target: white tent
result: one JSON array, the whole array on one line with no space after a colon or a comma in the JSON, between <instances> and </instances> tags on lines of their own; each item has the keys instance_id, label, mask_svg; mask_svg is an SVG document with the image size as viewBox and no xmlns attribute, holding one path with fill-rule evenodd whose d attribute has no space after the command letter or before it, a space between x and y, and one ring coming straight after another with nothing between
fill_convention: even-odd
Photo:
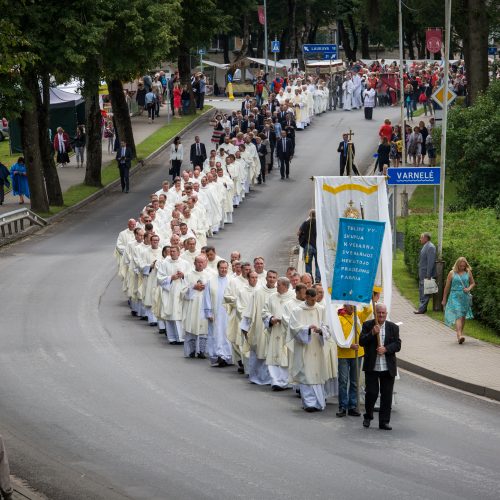
<instances>
[{"instance_id":1,"label":"white tent","mask_svg":"<svg viewBox=\"0 0 500 500\"><path fill-rule=\"evenodd\" d=\"M247 57L246 59L262 66L265 66L265 59L261 58L255 58ZM274 67L274 59L269 58L268 61L268 66L270 67ZM279 62L276 62L276 67L279 68L286 68L286 65Z\"/></svg>"}]
</instances>

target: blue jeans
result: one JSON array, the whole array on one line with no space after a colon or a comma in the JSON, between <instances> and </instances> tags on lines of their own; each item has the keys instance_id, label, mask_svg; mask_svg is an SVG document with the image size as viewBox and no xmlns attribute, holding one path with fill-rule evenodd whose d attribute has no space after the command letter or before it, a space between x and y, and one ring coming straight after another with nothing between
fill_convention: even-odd
<instances>
[{"instance_id":1,"label":"blue jeans","mask_svg":"<svg viewBox=\"0 0 500 500\"><path fill-rule=\"evenodd\" d=\"M317 252L315 247L306 244L304 248L304 252L305 266L306 273L313 275L312 268L312 263L314 258L315 266L315 281L318 282L320 281L320 272L318 267L317 258Z\"/></svg>"},{"instance_id":2,"label":"blue jeans","mask_svg":"<svg viewBox=\"0 0 500 500\"><path fill-rule=\"evenodd\" d=\"M339 395L339 408L347 410L357 408L357 395L356 372L356 358L338 358L338 373ZM359 365L362 358L358 358L358 365Z\"/></svg>"}]
</instances>

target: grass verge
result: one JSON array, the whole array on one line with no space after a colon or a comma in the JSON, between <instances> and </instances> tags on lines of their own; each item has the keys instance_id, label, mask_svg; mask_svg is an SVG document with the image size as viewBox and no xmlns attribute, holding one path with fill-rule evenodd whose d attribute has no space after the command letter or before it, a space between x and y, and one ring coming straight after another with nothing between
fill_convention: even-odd
<instances>
[{"instance_id":1,"label":"grass verge","mask_svg":"<svg viewBox=\"0 0 500 500\"><path fill-rule=\"evenodd\" d=\"M393 262L393 280L400 293L407 299L417 308L419 303L419 298L418 285L413 277L406 268L402 251L398 251L395 259ZM484 341L500 345L500 336L497 335L494 330L476 320L467 320L465 324L465 335ZM444 322L444 312L437 312L428 310L426 314L436 321Z\"/></svg>"},{"instance_id":2,"label":"grass verge","mask_svg":"<svg viewBox=\"0 0 500 500\"><path fill-rule=\"evenodd\" d=\"M434 188L436 188L436 211L437 211L439 200L439 186L418 186L414 191L409 201L409 208L413 214L417 214L432 213L434 209ZM447 181L445 185L445 201L446 205L453 205L458 202L458 198L455 184L449 181Z\"/></svg>"},{"instance_id":3,"label":"grass verge","mask_svg":"<svg viewBox=\"0 0 500 500\"><path fill-rule=\"evenodd\" d=\"M183 116L178 119L172 119L170 123L165 125L152 134L136 146L137 158L132 163L133 168L139 161L144 159L158 149L169 140L177 135L183 129L201 115L200 111L196 115ZM63 193L64 201L64 205L60 207L55 206L51 206L49 213L37 213L42 217L47 218L53 216L70 207L73 206L101 189L102 188L89 186L82 183L70 187ZM114 160L103 165L101 177L103 188L119 178L119 171ZM204 112L212 108L212 106L205 105Z\"/></svg>"}]
</instances>

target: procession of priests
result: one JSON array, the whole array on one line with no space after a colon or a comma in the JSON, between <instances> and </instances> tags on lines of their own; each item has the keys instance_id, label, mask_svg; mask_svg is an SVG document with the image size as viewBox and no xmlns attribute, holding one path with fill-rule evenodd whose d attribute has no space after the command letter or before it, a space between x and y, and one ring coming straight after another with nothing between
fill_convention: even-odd
<instances>
[{"instance_id":1,"label":"procession of priests","mask_svg":"<svg viewBox=\"0 0 500 500\"><path fill-rule=\"evenodd\" d=\"M170 188L165 183L159 193L151 195L151 200L141 212L138 220L130 219L125 229L118 235L115 252L119 275L132 315L168 339L172 346L182 346L184 357L192 359L207 359L212 367L222 368L232 366L254 384L271 387L274 392L293 389L300 398L305 412L325 410L327 397L342 396L349 388L346 409L348 415L357 415L356 377L341 382L338 374L339 358L349 356L350 349L338 348L326 320L323 289L320 283L314 283L310 274L300 275L293 266L282 272L267 268L263 256L244 256L238 251L232 252L228 258L218 255L215 247L207 243L207 237L217 224L219 231L225 222L225 197L227 185L218 171L199 192L194 191L189 171ZM353 324L353 313L346 308L339 311L341 325ZM361 311L356 326L356 336L360 332L361 322L369 318L373 311L370 306ZM211 205L206 201L210 197L213 204L219 203L216 220L212 218ZM353 339L352 358L359 341ZM352 331L348 326L345 330L345 339ZM207 204L200 206L203 195Z\"/></svg>"}]
</instances>

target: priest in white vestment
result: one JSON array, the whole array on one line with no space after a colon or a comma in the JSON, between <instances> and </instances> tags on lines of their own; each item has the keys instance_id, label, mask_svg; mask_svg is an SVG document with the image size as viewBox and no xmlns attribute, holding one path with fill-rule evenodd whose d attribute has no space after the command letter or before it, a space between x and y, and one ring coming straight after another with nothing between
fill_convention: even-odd
<instances>
[{"instance_id":1,"label":"priest in white vestment","mask_svg":"<svg viewBox=\"0 0 500 500\"><path fill-rule=\"evenodd\" d=\"M326 320L325 309L316 303L316 290L309 288L306 292L306 301L293 310L290 319L289 326L291 341L286 345L293 353L293 361L290 373L291 382L299 386L304 411L311 412L324 410L326 406L326 399L324 384L328 378L324 351L325 343L329 341L330 335Z\"/></svg>"},{"instance_id":2,"label":"priest in white vestment","mask_svg":"<svg viewBox=\"0 0 500 500\"><path fill-rule=\"evenodd\" d=\"M346 75L346 79L342 85L343 97L343 110L347 111L351 111L353 104L352 102L354 86L352 81L350 75Z\"/></svg>"},{"instance_id":3,"label":"priest in white vestment","mask_svg":"<svg viewBox=\"0 0 500 500\"><path fill-rule=\"evenodd\" d=\"M205 287L212 275L206 271L207 260L205 255L198 255L194 261L194 269L187 274L185 280L183 294L184 305L183 310L184 346L184 355L188 358L195 358L196 356L201 359L206 359L206 352L208 329L208 322L205 317L203 299Z\"/></svg>"},{"instance_id":4,"label":"priest in white vestment","mask_svg":"<svg viewBox=\"0 0 500 500\"><path fill-rule=\"evenodd\" d=\"M218 274L210 278L205 288L203 303L205 317L208 321L208 352L211 365L215 367L224 367L232 364L232 347L226 335L228 319L227 311L224 307L224 294L228 284L228 279L227 275L229 265L225 260L220 260L217 265Z\"/></svg>"},{"instance_id":5,"label":"priest in white vestment","mask_svg":"<svg viewBox=\"0 0 500 500\"><path fill-rule=\"evenodd\" d=\"M187 261L180 259L180 251L178 247L172 246L170 250L170 256L161 262L157 271L157 279L161 292L158 315L158 318L165 321L166 325L166 334L171 345L182 345L184 339L182 323L182 305L181 294L184 287L184 278L191 268Z\"/></svg>"},{"instance_id":6,"label":"priest in white vestment","mask_svg":"<svg viewBox=\"0 0 500 500\"><path fill-rule=\"evenodd\" d=\"M148 322L150 326L155 326L159 323L153 312L152 308L157 285L157 270L159 263L163 260L161 248L159 246L160 239L158 235L153 235L151 239L150 266L142 271L145 276L144 295L143 302L145 313L148 318Z\"/></svg>"},{"instance_id":7,"label":"priest in white vestment","mask_svg":"<svg viewBox=\"0 0 500 500\"><path fill-rule=\"evenodd\" d=\"M118 267L120 267L120 262L127 245L129 243L135 239L134 230L136 223L135 219L129 219L126 229L120 232L117 239L115 250L115 258L117 262Z\"/></svg>"},{"instance_id":8,"label":"priest in white vestment","mask_svg":"<svg viewBox=\"0 0 500 500\"><path fill-rule=\"evenodd\" d=\"M262 318L270 336L266 358L266 361L271 379L271 390L278 391L286 389L289 385L288 362L288 351L285 344L286 338L286 331L291 312L290 307L294 307L292 300L295 296L295 292L291 289L289 279L282 277L277 280L277 293L269 297L262 311Z\"/></svg>"}]
</instances>

